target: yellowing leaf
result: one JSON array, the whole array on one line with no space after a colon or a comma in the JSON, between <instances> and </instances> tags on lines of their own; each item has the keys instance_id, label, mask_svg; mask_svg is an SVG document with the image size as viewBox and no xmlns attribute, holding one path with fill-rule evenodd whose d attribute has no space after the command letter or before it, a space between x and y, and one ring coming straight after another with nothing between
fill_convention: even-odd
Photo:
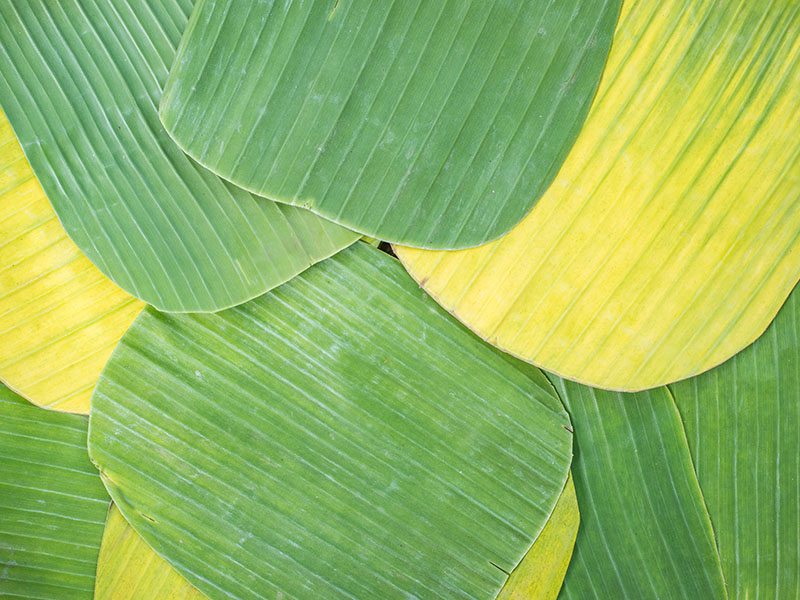
<instances>
[{"instance_id":1,"label":"yellowing leaf","mask_svg":"<svg viewBox=\"0 0 800 600\"><path fill-rule=\"evenodd\" d=\"M90 397L95 383L113 348L144 305L116 286L89 261L66 235L34 175L4 115L0 114L0 277L0 380L35 404L63 411L88 413Z\"/></svg>"},{"instance_id":2,"label":"yellowing leaf","mask_svg":"<svg viewBox=\"0 0 800 600\"><path fill-rule=\"evenodd\" d=\"M762 333L800 277L800 41L800 5L793 0L751 1L682 0L669 3L634 1L624 5L604 76L585 126L554 183L527 218L505 237L476 249L454 252L436 252L397 247L397 253L411 274L447 309L489 341L509 352L566 377L597 386L625 390L649 388L696 374L724 361Z\"/></svg>"},{"instance_id":3,"label":"yellowing leaf","mask_svg":"<svg viewBox=\"0 0 800 600\"><path fill-rule=\"evenodd\" d=\"M558 597L572 554L578 530L580 518L573 480L571 475L551 516L536 541L520 563L511 573L496 600L553 600Z\"/></svg>"},{"instance_id":4,"label":"yellowing leaf","mask_svg":"<svg viewBox=\"0 0 800 600\"><path fill-rule=\"evenodd\" d=\"M105 526L98 564L94 598L98 600L203 600L207 597L200 592L179 575L169 564L147 545L122 516L116 505L112 505Z\"/></svg>"}]
</instances>

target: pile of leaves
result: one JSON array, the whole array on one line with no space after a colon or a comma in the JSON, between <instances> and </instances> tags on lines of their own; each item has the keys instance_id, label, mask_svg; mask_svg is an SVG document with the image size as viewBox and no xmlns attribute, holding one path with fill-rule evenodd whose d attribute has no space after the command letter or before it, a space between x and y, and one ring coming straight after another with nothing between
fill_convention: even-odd
<instances>
[{"instance_id":1,"label":"pile of leaves","mask_svg":"<svg viewBox=\"0 0 800 600\"><path fill-rule=\"evenodd\" d=\"M800 100L800 5L794 0L618 0L383 2L364 0L3 0L0 7L0 545L0 597L43 599L541 599L800 598L800 290Z\"/></svg>"}]
</instances>

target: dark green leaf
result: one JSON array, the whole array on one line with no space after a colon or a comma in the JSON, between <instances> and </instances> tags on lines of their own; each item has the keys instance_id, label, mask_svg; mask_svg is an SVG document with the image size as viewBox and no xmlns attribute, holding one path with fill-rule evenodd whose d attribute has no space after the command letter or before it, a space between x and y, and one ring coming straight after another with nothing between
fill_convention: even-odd
<instances>
[{"instance_id":1,"label":"dark green leaf","mask_svg":"<svg viewBox=\"0 0 800 600\"><path fill-rule=\"evenodd\" d=\"M602 391L550 376L569 412L575 427L575 456L573 474L581 516L581 523L572 560L566 576L560 597L567 599L709 599L725 597L724 585L709 519L694 472L685 435L673 400L666 388L631 394Z\"/></svg>"},{"instance_id":2,"label":"dark green leaf","mask_svg":"<svg viewBox=\"0 0 800 600\"><path fill-rule=\"evenodd\" d=\"M621 0L560 0L556 2L517 0L382 1L348 0L289 2L240 0L198 1L166 87L160 113L165 126L184 149L211 170L255 193L310 209L323 216L379 239L428 248L461 248L480 244L503 235L524 217L552 181L583 124L604 67Z\"/></svg>"},{"instance_id":3,"label":"dark green leaf","mask_svg":"<svg viewBox=\"0 0 800 600\"><path fill-rule=\"evenodd\" d=\"M274 204L226 183L188 159L163 130L157 113L162 87L192 5L191 0L62 0L5 0L0 3L0 102L36 175L69 236L96 266L126 291L162 309L177 311L217 310L243 302L283 282L309 266L353 242L357 236L306 211Z\"/></svg>"},{"instance_id":4,"label":"dark green leaf","mask_svg":"<svg viewBox=\"0 0 800 600\"><path fill-rule=\"evenodd\" d=\"M723 569L731 598L796 598L800 590L800 289L795 289L765 334L752 345L722 365L702 375L670 386L683 419L698 476L715 532Z\"/></svg>"}]
</instances>

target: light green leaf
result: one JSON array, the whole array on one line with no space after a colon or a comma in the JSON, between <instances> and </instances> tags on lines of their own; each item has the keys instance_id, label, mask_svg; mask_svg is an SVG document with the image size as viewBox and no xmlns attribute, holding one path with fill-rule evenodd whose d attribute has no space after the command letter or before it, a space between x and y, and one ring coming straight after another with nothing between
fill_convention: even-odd
<instances>
[{"instance_id":1,"label":"light green leaf","mask_svg":"<svg viewBox=\"0 0 800 600\"><path fill-rule=\"evenodd\" d=\"M175 315L145 309L117 347L92 397L90 452L121 512L150 545L209 597L254 598L284 594L288 598L494 598L543 528L565 486L571 458L572 439L566 414L543 374L486 346L425 295L393 258L361 242L254 301L217 314Z\"/></svg>"},{"instance_id":2,"label":"light green leaf","mask_svg":"<svg viewBox=\"0 0 800 600\"><path fill-rule=\"evenodd\" d=\"M87 417L44 410L29 403L0 384L0 597L48 600L92 599L95 580L95 572L109 500L98 474L87 455Z\"/></svg>"},{"instance_id":3,"label":"light green leaf","mask_svg":"<svg viewBox=\"0 0 800 600\"><path fill-rule=\"evenodd\" d=\"M310 209L327 218L378 239L429 248L462 248L487 242L507 232L527 214L555 176L585 119L606 59L621 2L617 0L560 0L556 2L530 2L526 0L373 1L359 0L321 0L313 2L255 2L251 0L198 1L164 92L160 113L167 130L191 156L225 178L258 194Z\"/></svg>"},{"instance_id":4,"label":"light green leaf","mask_svg":"<svg viewBox=\"0 0 800 600\"><path fill-rule=\"evenodd\" d=\"M287 280L304 269L356 240L357 236L306 211L277 205L225 183L187 158L163 130L156 112L163 84L190 11L192 0L115 1L93 0L7 0L0 3L0 102L36 175L69 236L102 272L129 293L167 311L215 310L241 303Z\"/></svg>"},{"instance_id":5,"label":"light green leaf","mask_svg":"<svg viewBox=\"0 0 800 600\"><path fill-rule=\"evenodd\" d=\"M573 474L581 516L581 523L571 563L564 581L561 597L567 599L701 599L725 598L724 584L710 522L697 481L679 414L667 389L661 388L636 394L624 394L597 390L551 376L555 386L566 406L575 428L575 454Z\"/></svg>"},{"instance_id":6,"label":"light green leaf","mask_svg":"<svg viewBox=\"0 0 800 600\"><path fill-rule=\"evenodd\" d=\"M800 289L796 288L770 327L754 344L710 372L671 386L684 422L698 477L715 531L719 551L731 598L796 598L800 592Z\"/></svg>"}]
</instances>

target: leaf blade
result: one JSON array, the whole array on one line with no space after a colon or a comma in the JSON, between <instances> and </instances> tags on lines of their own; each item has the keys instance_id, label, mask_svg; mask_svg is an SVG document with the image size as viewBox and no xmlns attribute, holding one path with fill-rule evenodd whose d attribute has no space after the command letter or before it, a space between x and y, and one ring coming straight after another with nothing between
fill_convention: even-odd
<instances>
[{"instance_id":1,"label":"leaf blade","mask_svg":"<svg viewBox=\"0 0 800 600\"><path fill-rule=\"evenodd\" d=\"M579 511L572 476L570 476L559 500L545 527L519 565L513 570L496 600L554 600L558 597L572 554L579 526Z\"/></svg>"},{"instance_id":2,"label":"leaf blade","mask_svg":"<svg viewBox=\"0 0 800 600\"><path fill-rule=\"evenodd\" d=\"M699 479L715 531L723 568L731 598L770 597L788 597L797 592L800 582L796 566L800 563L800 505L796 489L800 476L797 450L800 437L800 416L798 398L800 386L800 294L795 290L768 329L754 344L710 372L670 386L683 419Z\"/></svg>"},{"instance_id":3,"label":"leaf blade","mask_svg":"<svg viewBox=\"0 0 800 600\"><path fill-rule=\"evenodd\" d=\"M308 7L231 0L226 3L198 1L159 109L166 128L187 153L223 177L253 192L305 208L375 238L433 248L458 248L478 245L505 233L524 216L552 180L585 117L607 55L620 3L614 0L536 4L507 0L478 4L455 1L437 4L414 2L375 3L351 0L338 4L332 17L332 2L317 2Z\"/></svg>"},{"instance_id":4,"label":"leaf blade","mask_svg":"<svg viewBox=\"0 0 800 600\"><path fill-rule=\"evenodd\" d=\"M184 579L150 548L125 520L116 505L112 504L106 521L97 569L97 576L94 600L204 600L206 597Z\"/></svg>"},{"instance_id":5,"label":"leaf blade","mask_svg":"<svg viewBox=\"0 0 800 600\"><path fill-rule=\"evenodd\" d=\"M544 526L567 479L571 441L565 413L541 372L518 365L473 337L422 294L394 260L365 244L358 244L252 303L216 315L166 315L147 309L121 341L92 398L90 451L123 515L155 549L200 590L254 598L254 589L279 589L288 595L371 596L392 597L409 593L493 598L513 569ZM226 403L209 401L223 391ZM436 396L421 402L422 389Z\"/></svg>"},{"instance_id":6,"label":"leaf blade","mask_svg":"<svg viewBox=\"0 0 800 600\"><path fill-rule=\"evenodd\" d=\"M5 264L0 269L0 335L4 336L0 354L0 380L32 403L56 410L88 414L90 397L95 383L114 346L145 305L119 288L98 271L68 238L34 176L4 115L0 111L0 220L3 224L0 241Z\"/></svg>"},{"instance_id":7,"label":"leaf blade","mask_svg":"<svg viewBox=\"0 0 800 600\"><path fill-rule=\"evenodd\" d=\"M87 420L83 417L42 410L32 405L0 384L0 515L0 595L48 600L92 599L95 571L109 499L97 473L86 453Z\"/></svg>"},{"instance_id":8,"label":"leaf blade","mask_svg":"<svg viewBox=\"0 0 800 600\"><path fill-rule=\"evenodd\" d=\"M396 252L414 278L447 308L488 341L551 372L597 387L630 391L651 388L700 373L726 360L762 333L800 277L797 186L800 182L800 142L790 132L800 127L800 47L791 33L800 23L796 2L772 1L767 10L744 1L717 4L703 0L681 0L664 11L654 4L633 1L624 5L608 65L585 126L552 186L525 220L500 240L475 249L449 253L397 247Z\"/></svg>"},{"instance_id":9,"label":"leaf blade","mask_svg":"<svg viewBox=\"0 0 800 600\"><path fill-rule=\"evenodd\" d=\"M101 2L32 3L15 1L2 4L0 31L0 97L5 111L38 178L69 236L98 268L129 293L163 309L177 311L213 311L243 302L292 277L298 272L355 241L356 235L300 209L290 209L252 196L224 182L190 161L164 132L157 115L157 101L191 4L190 0L163 0L147 5L133 1L111 5Z\"/></svg>"},{"instance_id":10,"label":"leaf blade","mask_svg":"<svg viewBox=\"0 0 800 600\"><path fill-rule=\"evenodd\" d=\"M711 524L693 468L687 442L675 404L665 387L632 395L597 390L550 376L573 420L576 438L576 448L573 472L581 515L581 524L572 559L560 594L561 598L726 598L724 580L714 542Z\"/></svg>"}]
</instances>

